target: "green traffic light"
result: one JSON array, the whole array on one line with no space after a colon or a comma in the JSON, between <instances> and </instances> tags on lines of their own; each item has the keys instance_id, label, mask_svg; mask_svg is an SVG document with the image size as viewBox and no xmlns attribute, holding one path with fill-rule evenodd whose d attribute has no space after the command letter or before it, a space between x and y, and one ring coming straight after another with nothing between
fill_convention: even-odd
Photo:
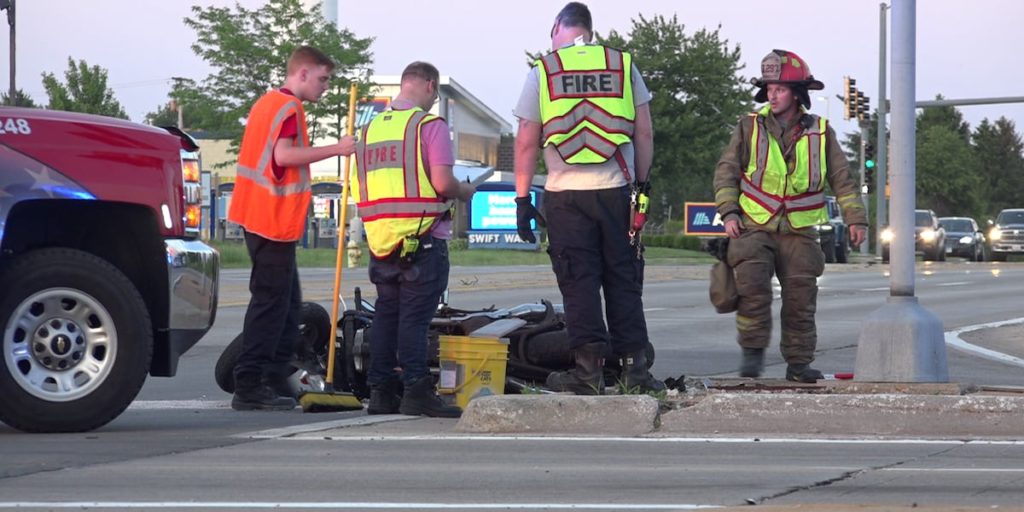
<instances>
[{"instance_id":1,"label":"green traffic light","mask_svg":"<svg viewBox=\"0 0 1024 512\"><path fill-rule=\"evenodd\" d=\"M874 160L868 159L865 163L865 167L868 169L872 169L875 167L875 163Z\"/></svg>"}]
</instances>

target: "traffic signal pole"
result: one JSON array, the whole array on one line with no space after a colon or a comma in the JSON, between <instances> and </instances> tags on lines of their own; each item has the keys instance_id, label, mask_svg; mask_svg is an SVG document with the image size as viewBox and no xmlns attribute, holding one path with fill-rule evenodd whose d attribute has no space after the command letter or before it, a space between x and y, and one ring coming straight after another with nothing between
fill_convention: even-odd
<instances>
[{"instance_id":1,"label":"traffic signal pole","mask_svg":"<svg viewBox=\"0 0 1024 512\"><path fill-rule=\"evenodd\" d=\"M864 121L858 123L861 130L861 136L860 153L859 157L860 165L860 191L864 192L868 185L866 181L867 172L866 159L866 151L867 139L869 135L868 130L868 122ZM869 254L869 242L870 230L873 229L876 233L881 231L880 225L877 221L874 226L868 226L869 234L859 246L859 252L863 255ZM864 204L865 212L870 207L869 194L862 192L861 197Z\"/></svg>"},{"instance_id":2,"label":"traffic signal pole","mask_svg":"<svg viewBox=\"0 0 1024 512\"><path fill-rule=\"evenodd\" d=\"M855 380L871 382L945 382L949 379L943 328L938 317L921 307L914 295L914 223L916 163L915 129L916 51L916 0L892 0L892 150L893 155L891 227L894 233L890 249L890 294L885 305L868 315L862 324L855 363Z\"/></svg>"},{"instance_id":3,"label":"traffic signal pole","mask_svg":"<svg viewBox=\"0 0 1024 512\"><path fill-rule=\"evenodd\" d=\"M879 63L878 111L877 132L875 178L876 210L876 230L875 234L876 244L876 256L882 258L882 244L881 235L883 226L888 224L886 187L887 179L887 129L886 125L887 111L887 79L886 75L887 37L887 19L886 13L888 6L884 3L880 3Z\"/></svg>"}]
</instances>

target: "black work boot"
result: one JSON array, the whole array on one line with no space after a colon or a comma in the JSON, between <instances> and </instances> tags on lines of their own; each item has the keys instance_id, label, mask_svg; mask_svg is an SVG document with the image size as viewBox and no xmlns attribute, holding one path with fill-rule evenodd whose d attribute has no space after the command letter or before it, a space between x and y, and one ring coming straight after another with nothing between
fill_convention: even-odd
<instances>
[{"instance_id":1,"label":"black work boot","mask_svg":"<svg viewBox=\"0 0 1024 512\"><path fill-rule=\"evenodd\" d=\"M815 383L819 380L824 378L823 374L818 370L811 368L808 363L802 363L800 364L788 364L786 374L786 379L790 381L805 383Z\"/></svg>"},{"instance_id":2,"label":"black work boot","mask_svg":"<svg viewBox=\"0 0 1024 512\"><path fill-rule=\"evenodd\" d=\"M293 409L297 404L296 399L286 396L280 396L268 386L262 383L260 375L236 375L236 389L231 404L232 408L239 411L256 410L264 410L273 411Z\"/></svg>"},{"instance_id":3,"label":"black work boot","mask_svg":"<svg viewBox=\"0 0 1024 512\"><path fill-rule=\"evenodd\" d=\"M398 382L395 380L389 380L382 383L371 386L371 391L369 403L367 409L367 413L371 415L384 414L399 414L402 397L398 391Z\"/></svg>"},{"instance_id":4,"label":"black work boot","mask_svg":"<svg viewBox=\"0 0 1024 512\"><path fill-rule=\"evenodd\" d=\"M463 412L459 407L446 405L436 393L432 377L428 375L421 378L412 384L405 387L399 406L399 413L407 415L418 415L443 418L459 418Z\"/></svg>"},{"instance_id":5,"label":"black work boot","mask_svg":"<svg viewBox=\"0 0 1024 512\"><path fill-rule=\"evenodd\" d=\"M759 378L764 370L765 348L752 348L742 347L742 357L741 366L739 372L739 377L752 378Z\"/></svg>"},{"instance_id":6,"label":"black work boot","mask_svg":"<svg viewBox=\"0 0 1024 512\"><path fill-rule=\"evenodd\" d=\"M640 393L652 392L659 392L667 389L665 383L656 379L648 370L647 358L645 349L640 351L629 353L620 358L620 364L622 369L620 379L627 392L631 392L638 388Z\"/></svg>"},{"instance_id":7,"label":"black work boot","mask_svg":"<svg viewBox=\"0 0 1024 512\"><path fill-rule=\"evenodd\" d=\"M579 395L598 395L603 394L604 388L604 375L603 375L605 343L593 342L577 347L574 351L575 368L562 372L553 372L547 377L546 384L550 389L557 391L569 391Z\"/></svg>"}]
</instances>

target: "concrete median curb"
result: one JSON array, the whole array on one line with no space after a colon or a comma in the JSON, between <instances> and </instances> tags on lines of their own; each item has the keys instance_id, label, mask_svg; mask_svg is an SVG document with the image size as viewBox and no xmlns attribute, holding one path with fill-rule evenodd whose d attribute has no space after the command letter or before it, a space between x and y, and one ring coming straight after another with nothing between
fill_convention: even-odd
<instances>
[{"instance_id":1,"label":"concrete median curb","mask_svg":"<svg viewBox=\"0 0 1024 512\"><path fill-rule=\"evenodd\" d=\"M721 435L749 434L758 436L789 435L814 436L839 436L918 437L932 439L998 438L1003 439L1024 439L1024 397L988 395L946 396L885 394L862 395L742 393L722 393L709 395L692 407L668 412L661 416L661 426L656 434Z\"/></svg>"},{"instance_id":2,"label":"concrete median curb","mask_svg":"<svg viewBox=\"0 0 1024 512\"><path fill-rule=\"evenodd\" d=\"M645 395L580 396L569 395L502 395L477 398L471 401L456 426L456 431L466 433L511 434L576 434L634 436L648 434L656 428L659 415L659 403L655 398Z\"/></svg>"}]
</instances>

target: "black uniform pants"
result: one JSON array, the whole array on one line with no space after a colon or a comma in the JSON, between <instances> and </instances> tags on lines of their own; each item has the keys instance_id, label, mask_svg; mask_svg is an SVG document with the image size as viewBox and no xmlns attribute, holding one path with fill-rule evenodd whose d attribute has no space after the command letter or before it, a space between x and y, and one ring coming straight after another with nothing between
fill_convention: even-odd
<instances>
[{"instance_id":1,"label":"black uniform pants","mask_svg":"<svg viewBox=\"0 0 1024 512\"><path fill-rule=\"evenodd\" d=\"M649 340L643 311L642 294L644 263L629 243L630 187L612 189L550 192L544 194L544 213L548 223L549 253L562 297L570 343L573 348L592 342L610 343L612 350L619 355L643 350ZM602 289L604 294L604 307L602 311Z\"/></svg>"},{"instance_id":2,"label":"black uniform pants","mask_svg":"<svg viewBox=\"0 0 1024 512\"><path fill-rule=\"evenodd\" d=\"M294 357L295 343L298 337L302 296L296 261L296 242L275 242L252 233L245 232L245 241L252 264L249 287L251 294L250 302L244 318L243 337L243 348L235 367L234 373L237 384L249 386L258 384L260 377L266 374L285 371L289 363Z\"/></svg>"}]
</instances>

